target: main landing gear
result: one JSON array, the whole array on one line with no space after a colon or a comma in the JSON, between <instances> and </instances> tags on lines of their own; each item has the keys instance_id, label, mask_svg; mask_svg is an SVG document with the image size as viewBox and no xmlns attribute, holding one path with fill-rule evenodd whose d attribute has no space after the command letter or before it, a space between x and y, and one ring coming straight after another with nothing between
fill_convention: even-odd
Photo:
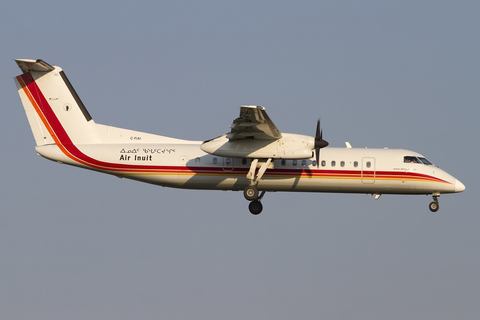
<instances>
[{"instance_id":1,"label":"main landing gear","mask_svg":"<svg viewBox=\"0 0 480 320\"><path fill-rule=\"evenodd\" d=\"M244 189L244 195L245 199L250 200L248 201L253 201L258 199L258 195L259 193L257 188L253 185L250 185Z\"/></svg>"},{"instance_id":2,"label":"main landing gear","mask_svg":"<svg viewBox=\"0 0 480 320\"><path fill-rule=\"evenodd\" d=\"M244 195L246 199L250 201L249 207L249 211L254 215L257 215L261 213L263 209L263 205L260 201L263 197L266 192L267 191L262 191L260 195L258 189L254 186L248 186L244 191Z\"/></svg>"},{"instance_id":3,"label":"main landing gear","mask_svg":"<svg viewBox=\"0 0 480 320\"><path fill-rule=\"evenodd\" d=\"M439 194L435 194L433 195L432 196L434 201L429 204L429 208L431 212L437 212L439 209L439 202L438 200Z\"/></svg>"},{"instance_id":4,"label":"main landing gear","mask_svg":"<svg viewBox=\"0 0 480 320\"><path fill-rule=\"evenodd\" d=\"M256 170L258 165L258 159L253 159L247 177L250 181L249 185L244 190L244 197L250 202L249 206L249 210L253 215L257 215L261 213L263 209L263 205L260 201L263 197L265 193L264 190L259 196L259 192L257 188L257 184L262 177L265 172L268 168L273 168L273 163L271 157L265 162L263 162L260 166L257 174L255 175Z\"/></svg>"}]
</instances>

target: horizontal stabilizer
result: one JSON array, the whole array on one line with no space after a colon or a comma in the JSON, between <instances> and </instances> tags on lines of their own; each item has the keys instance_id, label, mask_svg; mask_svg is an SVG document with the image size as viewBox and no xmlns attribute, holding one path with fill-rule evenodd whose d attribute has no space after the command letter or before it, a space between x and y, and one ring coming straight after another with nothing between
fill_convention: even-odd
<instances>
[{"instance_id":1,"label":"horizontal stabilizer","mask_svg":"<svg viewBox=\"0 0 480 320\"><path fill-rule=\"evenodd\" d=\"M36 60L28 59L16 59L15 61L24 74L25 73L32 71L43 72L48 72L54 70L54 67L40 59Z\"/></svg>"}]
</instances>

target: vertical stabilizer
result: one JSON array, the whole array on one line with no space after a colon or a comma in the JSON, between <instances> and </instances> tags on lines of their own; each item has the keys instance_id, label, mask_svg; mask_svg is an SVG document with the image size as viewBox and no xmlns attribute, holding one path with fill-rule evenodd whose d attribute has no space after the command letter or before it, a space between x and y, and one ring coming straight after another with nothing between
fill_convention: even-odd
<instances>
[{"instance_id":1,"label":"vertical stabilizer","mask_svg":"<svg viewBox=\"0 0 480 320\"><path fill-rule=\"evenodd\" d=\"M52 66L41 60L17 59L17 64L24 73L14 79L36 142L37 146L52 144L62 145L92 143L98 142L95 132L95 123L75 91L62 69L56 66Z\"/></svg>"}]
</instances>

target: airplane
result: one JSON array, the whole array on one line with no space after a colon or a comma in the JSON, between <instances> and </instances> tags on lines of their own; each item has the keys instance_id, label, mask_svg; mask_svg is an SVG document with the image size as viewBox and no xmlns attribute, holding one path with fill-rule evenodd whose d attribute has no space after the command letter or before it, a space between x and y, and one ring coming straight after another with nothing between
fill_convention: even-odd
<instances>
[{"instance_id":1,"label":"airplane","mask_svg":"<svg viewBox=\"0 0 480 320\"><path fill-rule=\"evenodd\" d=\"M206 141L190 141L114 127L95 123L62 69L40 60L16 59L17 64L23 73L14 79L35 140L37 154L56 162L161 186L187 189L222 190L243 191L244 196L249 202L249 211L255 215L262 213L263 207L262 200L266 192L312 192L369 194L378 199L382 194L431 195L433 199L428 208L433 212L439 211L439 195L465 191L465 186L459 180L436 166L419 153L403 149L373 148L354 148L347 142L344 148L327 147L329 143L325 139L318 119L314 137L280 132L261 106L240 106L240 116L233 120L228 133Z\"/></svg>"}]
</instances>

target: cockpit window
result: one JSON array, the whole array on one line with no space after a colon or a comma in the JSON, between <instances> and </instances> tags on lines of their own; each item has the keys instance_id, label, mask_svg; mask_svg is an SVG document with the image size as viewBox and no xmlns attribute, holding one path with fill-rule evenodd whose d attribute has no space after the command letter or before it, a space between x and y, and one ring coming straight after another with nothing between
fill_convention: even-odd
<instances>
[{"instance_id":1,"label":"cockpit window","mask_svg":"<svg viewBox=\"0 0 480 320\"><path fill-rule=\"evenodd\" d=\"M404 163L421 163L419 159L417 157L413 156L405 156L404 159Z\"/></svg>"},{"instance_id":2,"label":"cockpit window","mask_svg":"<svg viewBox=\"0 0 480 320\"><path fill-rule=\"evenodd\" d=\"M415 163L429 165L434 165L430 161L425 158L421 157L409 156L405 156L404 159L404 163Z\"/></svg>"},{"instance_id":3,"label":"cockpit window","mask_svg":"<svg viewBox=\"0 0 480 320\"><path fill-rule=\"evenodd\" d=\"M428 165L433 165L433 163L432 163L428 160L425 158L419 157L419 159L423 164Z\"/></svg>"}]
</instances>

